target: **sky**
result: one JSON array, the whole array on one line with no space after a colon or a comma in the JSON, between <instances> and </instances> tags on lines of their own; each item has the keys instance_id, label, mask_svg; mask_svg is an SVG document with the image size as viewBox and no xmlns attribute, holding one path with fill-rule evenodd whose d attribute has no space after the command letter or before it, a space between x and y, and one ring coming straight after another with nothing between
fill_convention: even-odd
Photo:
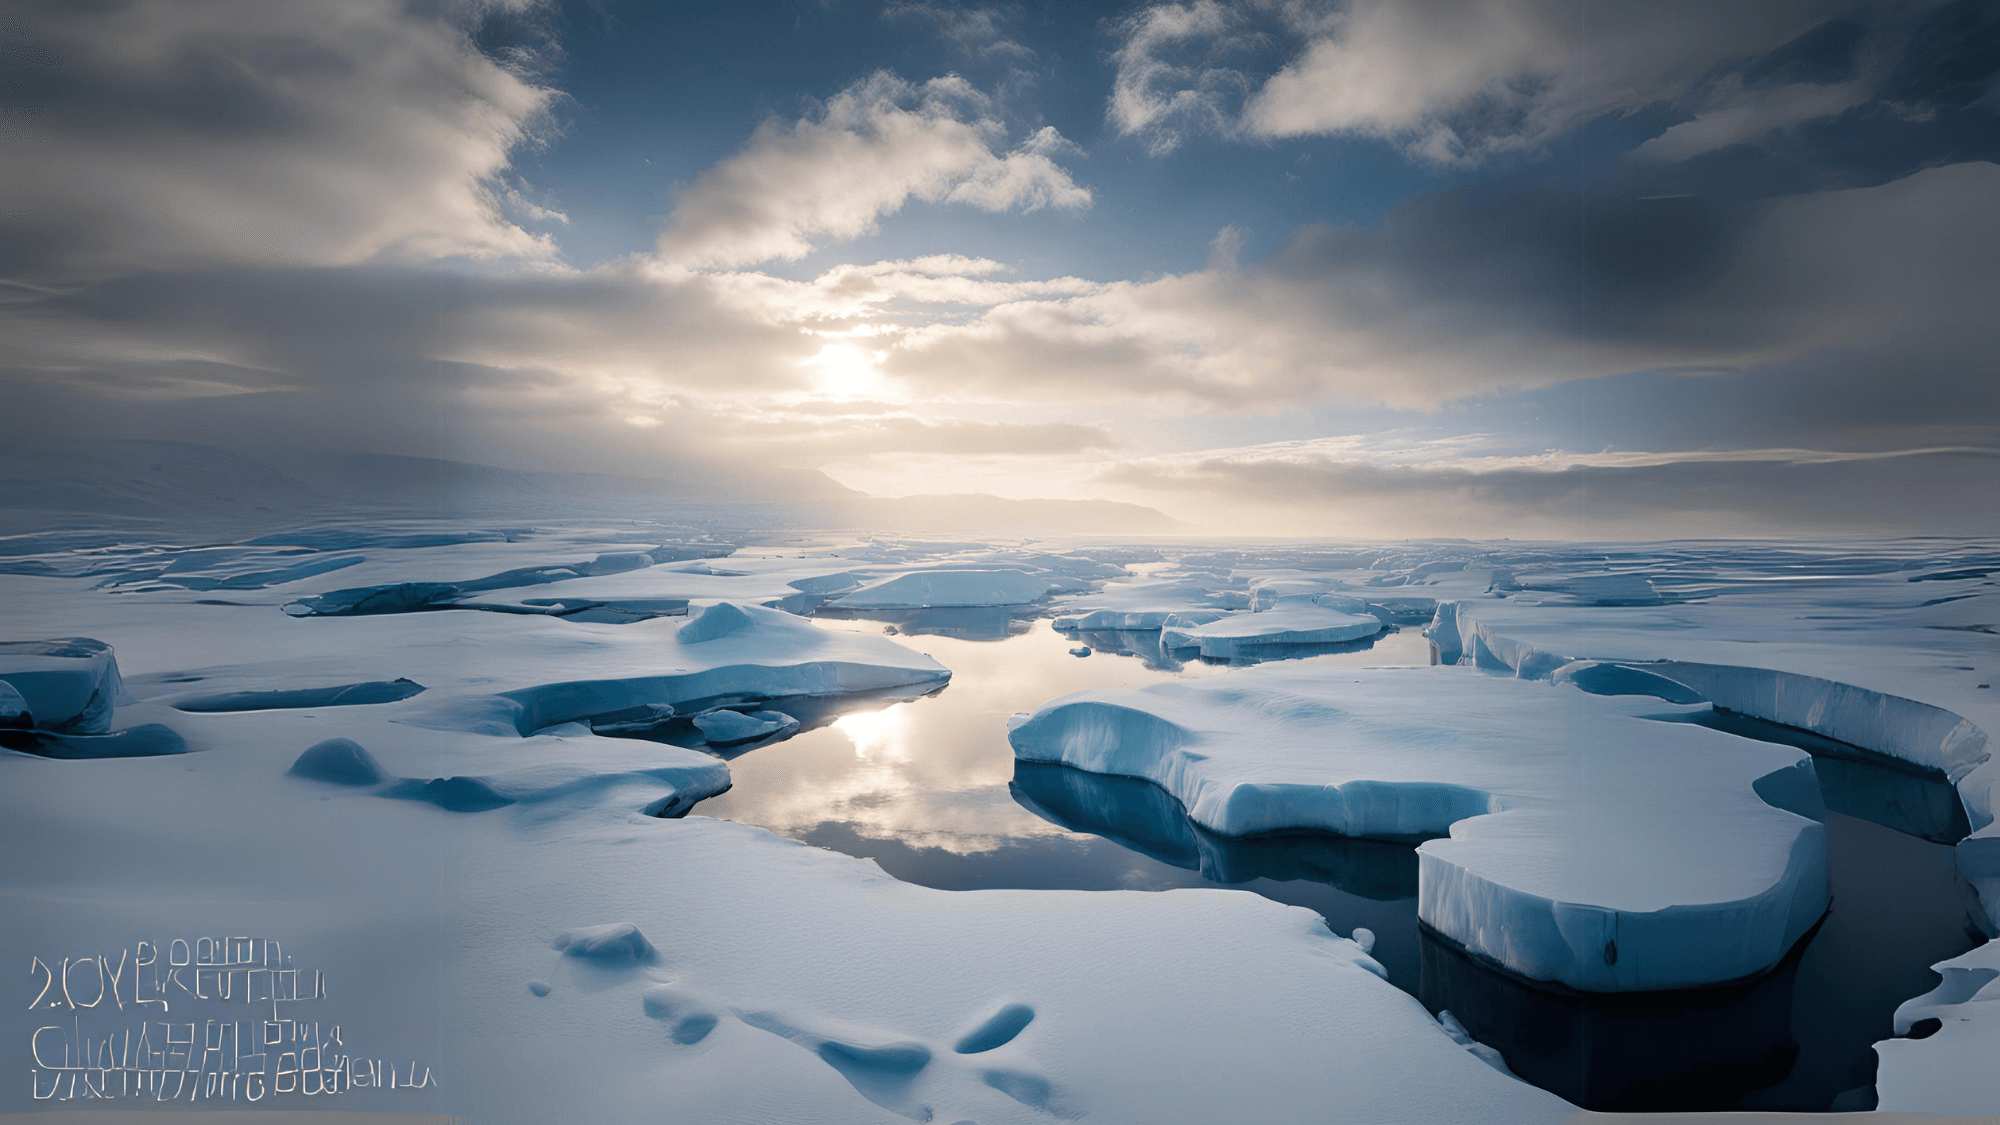
<instances>
[{"instance_id":1,"label":"sky","mask_svg":"<svg viewBox=\"0 0 2000 1125\"><path fill-rule=\"evenodd\" d=\"M887 496L963 493L1137 502L1213 534L1587 539L1981 533L2000 525L2000 4L1779 0L1195 0L1112 4L914 0L646 3L624 0L0 0L0 392L15 432L48 444L108 437L184 440L252 454L319 447L517 467L743 481L799 497L800 480Z\"/></svg>"}]
</instances>

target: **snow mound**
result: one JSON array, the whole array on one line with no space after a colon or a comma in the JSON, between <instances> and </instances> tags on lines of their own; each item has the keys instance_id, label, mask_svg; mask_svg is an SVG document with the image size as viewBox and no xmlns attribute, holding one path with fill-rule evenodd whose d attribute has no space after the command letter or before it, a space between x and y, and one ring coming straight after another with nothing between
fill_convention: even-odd
<instances>
[{"instance_id":1,"label":"snow mound","mask_svg":"<svg viewBox=\"0 0 2000 1125\"><path fill-rule=\"evenodd\" d=\"M1016 569L942 569L901 574L832 601L832 606L849 609L905 609L1028 605L1040 601L1051 592L1050 580Z\"/></svg>"},{"instance_id":2,"label":"snow mound","mask_svg":"<svg viewBox=\"0 0 2000 1125\"><path fill-rule=\"evenodd\" d=\"M1333 677L1320 670L1265 666L1206 681L1161 683L1145 689L1087 692L1054 701L1015 725L1009 735L1018 758L1150 780L1180 800L1195 823L1228 837L1299 829L1385 838L1430 837L1419 849L1419 917L1445 936L1530 978L1600 991L1697 987L1756 975L1776 964L1825 911L1828 891L1823 812L1809 756L1791 748L1743 741L1705 728L1643 718L1658 702L1621 700L1461 671L1373 668Z\"/></svg>"},{"instance_id":3,"label":"snow mound","mask_svg":"<svg viewBox=\"0 0 2000 1125\"><path fill-rule=\"evenodd\" d=\"M365 748L347 738L331 738L319 742L305 750L287 771L288 775L342 785L360 787L377 785L386 780L386 775L374 758Z\"/></svg>"},{"instance_id":4,"label":"snow mound","mask_svg":"<svg viewBox=\"0 0 2000 1125\"><path fill-rule=\"evenodd\" d=\"M709 607L675 632L676 638L681 644L697 644L737 634L755 627L755 620L742 608L727 601Z\"/></svg>"},{"instance_id":5,"label":"snow mound","mask_svg":"<svg viewBox=\"0 0 2000 1125\"><path fill-rule=\"evenodd\" d=\"M1260 612L1226 617L1203 624L1170 623L1161 629L1162 646L1176 649L1197 648L1202 656L1227 659L1283 646L1334 644L1361 640L1380 633L1384 625L1377 617L1307 601L1287 601Z\"/></svg>"},{"instance_id":6,"label":"snow mound","mask_svg":"<svg viewBox=\"0 0 2000 1125\"><path fill-rule=\"evenodd\" d=\"M953 1049L958 1054L976 1054L995 1050L1013 1041L1035 1017L1035 1010L1027 1004L1012 1002L1003 1005L990 1016L968 1031L954 1044Z\"/></svg>"},{"instance_id":7,"label":"snow mound","mask_svg":"<svg viewBox=\"0 0 2000 1125\"><path fill-rule=\"evenodd\" d=\"M176 710L194 713L219 713L367 705L395 702L410 698L426 690L424 686L406 678L390 681L372 681L319 688L221 693L188 697L175 702L173 706Z\"/></svg>"},{"instance_id":8,"label":"snow mound","mask_svg":"<svg viewBox=\"0 0 2000 1125\"><path fill-rule=\"evenodd\" d=\"M91 735L108 733L122 682L112 647L104 642L87 638L0 642L0 682L10 686L37 728L55 733Z\"/></svg>"},{"instance_id":9,"label":"snow mound","mask_svg":"<svg viewBox=\"0 0 2000 1125\"><path fill-rule=\"evenodd\" d=\"M608 966L649 963L656 959L657 951L636 925L629 923L615 923L572 929L561 933L551 942L552 948L569 956Z\"/></svg>"},{"instance_id":10,"label":"snow mound","mask_svg":"<svg viewBox=\"0 0 2000 1125\"><path fill-rule=\"evenodd\" d=\"M514 799L497 791L490 782L483 778L470 776L453 776L428 780L406 779L384 790L381 795L388 798L426 802L452 812L481 812L516 804Z\"/></svg>"},{"instance_id":11,"label":"snow mound","mask_svg":"<svg viewBox=\"0 0 2000 1125\"><path fill-rule=\"evenodd\" d=\"M641 994L642 1008L645 1015L668 1025L670 1037L677 1043L689 1045L703 1041L720 1021L720 1017L707 1002L686 989L668 985L655 985Z\"/></svg>"}]
</instances>

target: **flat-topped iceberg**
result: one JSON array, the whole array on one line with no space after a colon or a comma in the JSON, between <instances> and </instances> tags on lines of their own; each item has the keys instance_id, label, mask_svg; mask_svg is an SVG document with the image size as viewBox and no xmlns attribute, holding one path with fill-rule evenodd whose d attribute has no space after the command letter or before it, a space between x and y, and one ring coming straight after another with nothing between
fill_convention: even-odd
<instances>
[{"instance_id":1,"label":"flat-topped iceberg","mask_svg":"<svg viewBox=\"0 0 2000 1125\"><path fill-rule=\"evenodd\" d=\"M830 605L846 609L904 609L1028 605L1046 598L1053 587L1049 579L1015 569L941 569L906 573L878 582L834 600Z\"/></svg>"},{"instance_id":2,"label":"flat-topped iceberg","mask_svg":"<svg viewBox=\"0 0 2000 1125\"><path fill-rule=\"evenodd\" d=\"M1825 911L1828 891L1823 813L1810 759L1798 750L1743 740L1691 724L1651 721L1663 704L1647 697L1603 697L1559 685L1529 684L1466 670L1372 669L1339 672L1271 665L1208 680L1082 693L1051 702L1014 725L1009 737L1018 758L1152 780L1180 800L1196 823L1229 837L1298 829L1386 838L1432 837L1419 848L1419 917L1443 936L1524 976L1587 990L1645 990L1703 986L1753 976L1775 965Z\"/></svg>"},{"instance_id":3,"label":"flat-topped iceberg","mask_svg":"<svg viewBox=\"0 0 2000 1125\"><path fill-rule=\"evenodd\" d=\"M1264 611L1227 617L1200 624L1172 622L1162 628L1161 645L1170 648L1198 648L1202 656L1225 659L1284 646L1337 644L1365 639L1381 632L1384 623L1373 615L1306 601L1286 601Z\"/></svg>"}]
</instances>

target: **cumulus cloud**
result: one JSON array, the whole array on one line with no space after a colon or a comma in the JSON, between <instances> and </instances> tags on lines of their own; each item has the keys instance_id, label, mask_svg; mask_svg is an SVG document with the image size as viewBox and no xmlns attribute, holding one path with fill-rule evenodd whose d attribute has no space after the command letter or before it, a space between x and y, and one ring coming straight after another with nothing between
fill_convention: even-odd
<instances>
[{"instance_id":1,"label":"cumulus cloud","mask_svg":"<svg viewBox=\"0 0 2000 1125\"><path fill-rule=\"evenodd\" d=\"M102 276L130 269L196 268L228 264L310 266L449 257L538 259L553 256L554 244L521 224L556 218L518 198L509 161L544 130L553 91L476 49L469 30L485 8L471 3L411 6L396 0L356 0L332 8L306 0L135 0L120 5L15 5L9 26L24 30L40 65L9 68L9 99L36 111L32 129L10 130L0 141L0 270L16 278Z\"/></svg>"},{"instance_id":2,"label":"cumulus cloud","mask_svg":"<svg viewBox=\"0 0 2000 1125\"><path fill-rule=\"evenodd\" d=\"M701 175L681 193L657 249L670 262L699 267L737 267L805 257L820 241L853 239L874 231L879 218L897 212L910 200L964 204L991 212L1087 208L1092 196L1048 155L1060 149L1060 137L1045 127L1022 146L1003 152L1007 131L990 101L962 79L949 76L914 85L883 71L856 83L828 100L820 110L794 122L766 121L741 151Z\"/></svg>"}]
</instances>

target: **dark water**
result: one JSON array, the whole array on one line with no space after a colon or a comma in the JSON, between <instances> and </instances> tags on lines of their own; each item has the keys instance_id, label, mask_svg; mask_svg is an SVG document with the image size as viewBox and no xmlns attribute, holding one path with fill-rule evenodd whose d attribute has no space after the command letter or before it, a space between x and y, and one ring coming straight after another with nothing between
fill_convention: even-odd
<instances>
[{"instance_id":1,"label":"dark water","mask_svg":"<svg viewBox=\"0 0 2000 1125\"><path fill-rule=\"evenodd\" d=\"M1950 786L1917 770L1880 765L1862 752L1740 716L1707 716L1698 720L1740 735L1802 746L1815 753L1828 805L1834 909L1773 973L1733 987L1635 995L1584 995L1531 985L1453 948L1417 922L1415 846L1308 834L1230 841L1190 823L1175 798L1147 782L1015 761L1006 740L1007 718L1070 692L1222 673L1215 664L1178 662L1146 645L1146 635L1091 635L1100 651L1086 659L1068 655L1077 640L1051 631L1048 622L946 621L933 631L917 619L889 625L955 671L945 691L878 709L813 713L798 736L732 757L733 790L699 804L695 813L758 824L805 842L874 860L897 879L939 888L1147 889L1227 886L1318 911L1337 934L1368 927L1392 982L1435 1010L1450 1009L1477 1038L1498 1048L1522 1077L1591 1108L1825 1110L1843 1093L1873 1085L1873 1042L1890 1036L1893 1009L1938 981L1926 966L1968 950L1975 940L1949 845L1964 815ZM1331 666L1428 665L1429 644L1412 629L1308 659ZM882 631L881 621L824 620L829 628Z\"/></svg>"}]
</instances>

